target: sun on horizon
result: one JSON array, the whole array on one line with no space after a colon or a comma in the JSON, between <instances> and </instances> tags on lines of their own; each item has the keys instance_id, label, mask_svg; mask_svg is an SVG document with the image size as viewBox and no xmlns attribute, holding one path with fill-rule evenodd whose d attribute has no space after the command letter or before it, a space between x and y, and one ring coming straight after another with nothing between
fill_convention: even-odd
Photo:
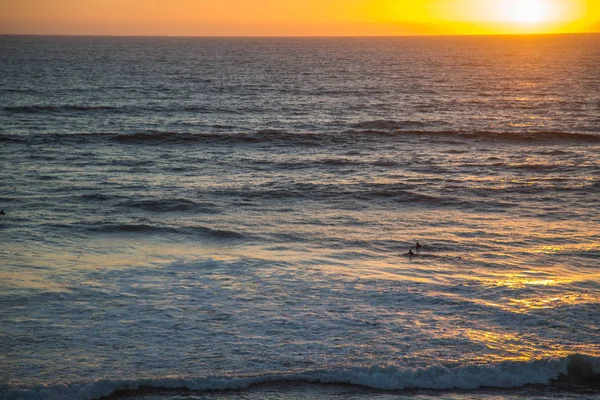
<instances>
[{"instance_id":1,"label":"sun on horizon","mask_svg":"<svg viewBox=\"0 0 600 400\"><path fill-rule=\"evenodd\" d=\"M494 34L600 32L600 0L419 0L305 0L301 1L275 0L77 0L0 0L0 34L118 35L163 36L348 36Z\"/></svg>"},{"instance_id":2,"label":"sun on horizon","mask_svg":"<svg viewBox=\"0 0 600 400\"><path fill-rule=\"evenodd\" d=\"M509 3L511 17L514 21L522 23L532 23L544 21L547 16L548 8L548 4L542 0L521 0L513 4Z\"/></svg>"}]
</instances>

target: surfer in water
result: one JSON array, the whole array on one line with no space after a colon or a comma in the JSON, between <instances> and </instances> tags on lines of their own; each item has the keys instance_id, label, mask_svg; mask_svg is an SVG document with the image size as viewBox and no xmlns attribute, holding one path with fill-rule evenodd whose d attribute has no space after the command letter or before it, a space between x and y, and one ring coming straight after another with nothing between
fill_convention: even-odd
<instances>
[{"instance_id":1,"label":"surfer in water","mask_svg":"<svg viewBox=\"0 0 600 400\"><path fill-rule=\"evenodd\" d=\"M418 243L420 242L416 242L416 247L415 245L416 250L420 250L422 246Z\"/></svg>"},{"instance_id":2,"label":"surfer in water","mask_svg":"<svg viewBox=\"0 0 600 400\"><path fill-rule=\"evenodd\" d=\"M5 214L4 210L0 210L0 215L5 215Z\"/></svg>"},{"instance_id":3,"label":"surfer in water","mask_svg":"<svg viewBox=\"0 0 600 400\"><path fill-rule=\"evenodd\" d=\"M413 249L409 249L409 252L408 252L404 254L410 257L414 256L416 254L411 250Z\"/></svg>"}]
</instances>

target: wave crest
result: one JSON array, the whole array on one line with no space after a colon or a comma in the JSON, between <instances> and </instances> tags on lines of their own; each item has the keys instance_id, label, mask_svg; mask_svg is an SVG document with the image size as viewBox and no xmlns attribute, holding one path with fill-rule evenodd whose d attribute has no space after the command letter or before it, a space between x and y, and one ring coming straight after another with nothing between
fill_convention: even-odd
<instances>
[{"instance_id":1,"label":"wave crest","mask_svg":"<svg viewBox=\"0 0 600 400\"><path fill-rule=\"evenodd\" d=\"M212 391L219 390L245 389L258 384L283 382L290 383L311 383L346 384L383 390L426 389L440 390L475 389L484 387L503 388L517 388L533 385L557 385L567 389L570 382L578 388L582 385L596 388L600 379L600 358L582 355L572 355L562 359L541 360L526 362L504 362L492 365L470 365L453 367L433 366L415 369L392 367L355 368L343 370L322 370L280 375L275 374L250 377L205 377L194 379L167 378L132 380L103 380L87 383L78 383L51 385L41 385L25 388L6 388L5 399L47 400L59 398L67 400L92 400L120 393L131 392L170 390Z\"/></svg>"}]
</instances>

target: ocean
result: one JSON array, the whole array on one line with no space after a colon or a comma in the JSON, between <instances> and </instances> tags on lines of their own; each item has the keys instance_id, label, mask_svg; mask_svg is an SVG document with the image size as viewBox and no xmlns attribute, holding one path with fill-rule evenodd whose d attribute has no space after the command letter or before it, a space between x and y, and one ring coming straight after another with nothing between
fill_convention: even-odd
<instances>
[{"instance_id":1,"label":"ocean","mask_svg":"<svg viewBox=\"0 0 600 400\"><path fill-rule=\"evenodd\" d=\"M0 36L0 238L0 396L5 399L277 399L586 399L600 394L600 34L543 36L350 38L176 38Z\"/></svg>"}]
</instances>

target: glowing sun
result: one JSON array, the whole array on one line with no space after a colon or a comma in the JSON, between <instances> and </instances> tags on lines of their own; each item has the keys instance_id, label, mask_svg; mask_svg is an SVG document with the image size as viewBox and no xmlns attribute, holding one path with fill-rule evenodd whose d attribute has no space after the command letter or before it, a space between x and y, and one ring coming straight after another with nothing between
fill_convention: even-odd
<instances>
[{"instance_id":1,"label":"glowing sun","mask_svg":"<svg viewBox=\"0 0 600 400\"><path fill-rule=\"evenodd\" d=\"M518 0L510 3L510 19L516 22L531 23L540 22L545 19L547 12L547 4L542 0Z\"/></svg>"}]
</instances>

